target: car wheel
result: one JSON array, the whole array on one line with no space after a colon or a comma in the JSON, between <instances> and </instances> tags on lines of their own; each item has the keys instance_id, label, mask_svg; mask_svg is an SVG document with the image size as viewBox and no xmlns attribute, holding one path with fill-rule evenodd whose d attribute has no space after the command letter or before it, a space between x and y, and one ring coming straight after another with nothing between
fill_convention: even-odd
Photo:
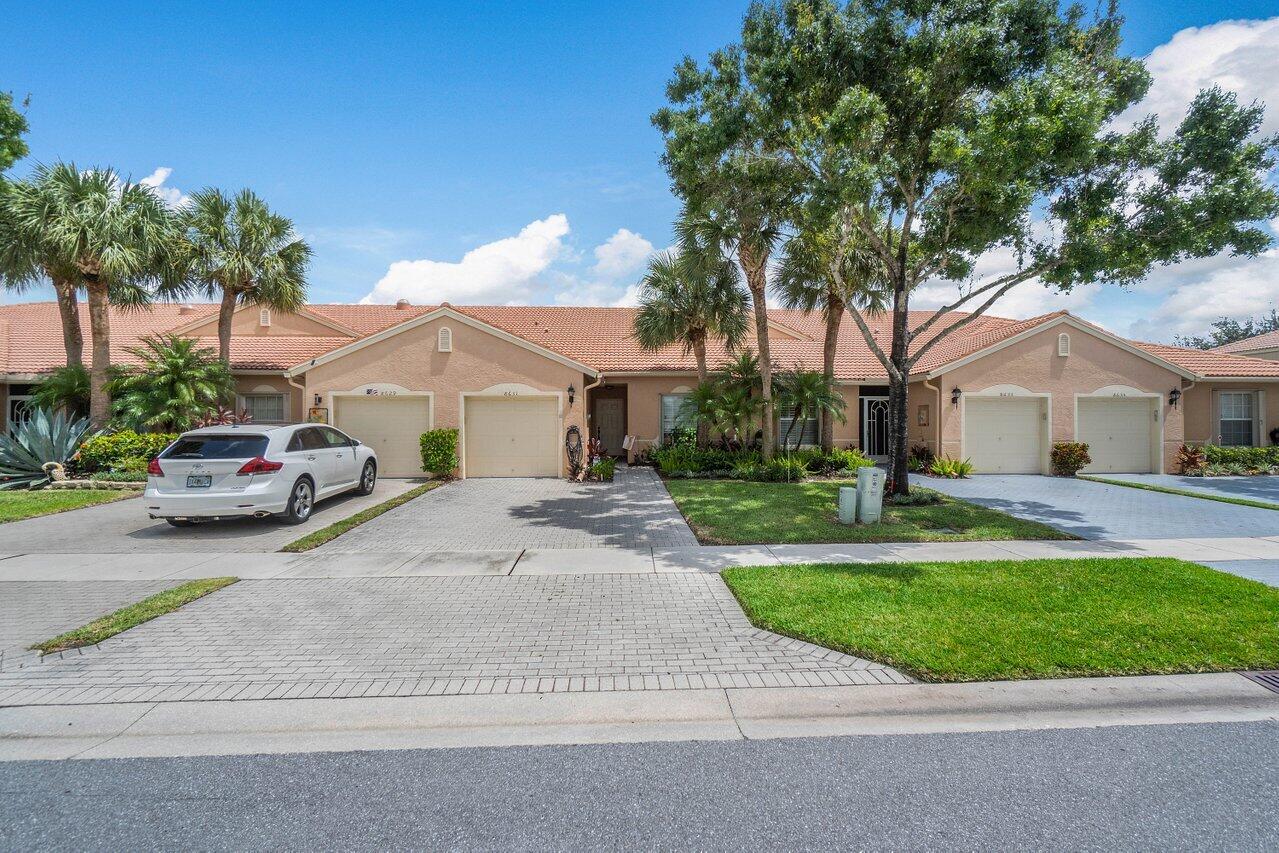
<instances>
[{"instance_id":1,"label":"car wheel","mask_svg":"<svg viewBox=\"0 0 1279 853\"><path fill-rule=\"evenodd\" d=\"M170 518L165 518L165 521L170 525L176 527L190 527L195 525L194 521L188 519Z\"/></svg>"},{"instance_id":2,"label":"car wheel","mask_svg":"<svg viewBox=\"0 0 1279 853\"><path fill-rule=\"evenodd\" d=\"M369 460L364 466L357 490L357 493L361 495L368 495L372 493L376 484L377 475L375 462Z\"/></svg>"},{"instance_id":3,"label":"car wheel","mask_svg":"<svg viewBox=\"0 0 1279 853\"><path fill-rule=\"evenodd\" d=\"M290 524L300 524L306 521L310 516L314 507L314 489L310 480L302 478L295 483L285 512L281 517L284 522Z\"/></svg>"}]
</instances>

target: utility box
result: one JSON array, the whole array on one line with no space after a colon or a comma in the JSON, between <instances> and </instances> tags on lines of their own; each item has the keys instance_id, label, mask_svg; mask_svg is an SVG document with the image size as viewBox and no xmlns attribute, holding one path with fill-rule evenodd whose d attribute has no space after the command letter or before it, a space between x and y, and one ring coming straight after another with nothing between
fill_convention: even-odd
<instances>
[{"instance_id":1,"label":"utility box","mask_svg":"<svg viewBox=\"0 0 1279 853\"><path fill-rule=\"evenodd\" d=\"M838 500L838 517L841 524L852 525L856 522L857 495L857 488L852 486L840 486Z\"/></svg>"},{"instance_id":2,"label":"utility box","mask_svg":"<svg viewBox=\"0 0 1279 853\"><path fill-rule=\"evenodd\" d=\"M882 515L883 495L886 477L886 473L877 467L866 466L858 469L856 492L857 520L862 523L878 523Z\"/></svg>"}]
</instances>

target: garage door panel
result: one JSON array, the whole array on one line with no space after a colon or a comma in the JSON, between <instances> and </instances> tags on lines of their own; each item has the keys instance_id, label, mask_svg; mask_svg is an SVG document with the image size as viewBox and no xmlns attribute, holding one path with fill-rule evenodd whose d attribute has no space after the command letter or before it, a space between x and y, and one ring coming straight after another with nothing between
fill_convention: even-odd
<instances>
[{"instance_id":1,"label":"garage door panel","mask_svg":"<svg viewBox=\"0 0 1279 853\"><path fill-rule=\"evenodd\" d=\"M1092 464L1082 470L1087 473L1143 473L1152 471L1151 433L1154 422L1153 404L1149 398L1079 398L1077 402L1077 440L1088 444Z\"/></svg>"},{"instance_id":2,"label":"garage door panel","mask_svg":"<svg viewBox=\"0 0 1279 853\"><path fill-rule=\"evenodd\" d=\"M558 399L550 397L531 397L497 398L473 397L467 399L465 405L465 434L466 476L471 477L559 476Z\"/></svg>"},{"instance_id":3,"label":"garage door panel","mask_svg":"<svg viewBox=\"0 0 1279 853\"><path fill-rule=\"evenodd\" d=\"M381 475L391 477L410 477L421 476L420 435L430 429L430 399L424 396L353 396L335 398L334 425L373 449L377 456Z\"/></svg>"},{"instance_id":4,"label":"garage door panel","mask_svg":"<svg viewBox=\"0 0 1279 853\"><path fill-rule=\"evenodd\" d=\"M1041 401L1037 398L970 398L965 401L965 455L972 461L976 473L1040 473L1042 453L1041 426Z\"/></svg>"}]
</instances>

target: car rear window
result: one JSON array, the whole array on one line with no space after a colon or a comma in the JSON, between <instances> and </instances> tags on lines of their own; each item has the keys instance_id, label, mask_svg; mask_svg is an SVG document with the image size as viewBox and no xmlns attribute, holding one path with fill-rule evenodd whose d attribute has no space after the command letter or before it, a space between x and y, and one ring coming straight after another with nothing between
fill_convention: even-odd
<instances>
[{"instance_id":1,"label":"car rear window","mask_svg":"<svg viewBox=\"0 0 1279 853\"><path fill-rule=\"evenodd\" d=\"M163 458L182 459L245 459L261 456L265 453L268 443L267 436L251 435L205 435L180 438L163 454Z\"/></svg>"}]
</instances>

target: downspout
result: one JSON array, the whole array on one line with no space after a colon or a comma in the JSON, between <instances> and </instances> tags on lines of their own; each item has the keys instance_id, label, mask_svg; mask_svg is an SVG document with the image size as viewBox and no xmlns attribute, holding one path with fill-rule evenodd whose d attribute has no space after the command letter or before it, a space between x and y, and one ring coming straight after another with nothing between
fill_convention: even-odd
<instances>
[{"instance_id":1,"label":"downspout","mask_svg":"<svg viewBox=\"0 0 1279 853\"><path fill-rule=\"evenodd\" d=\"M288 385L301 391L301 397L303 404L302 410L303 412L303 419L305 422L305 414L307 409L306 390L304 386L300 385L295 382L291 373L287 371L284 375Z\"/></svg>"},{"instance_id":2,"label":"downspout","mask_svg":"<svg viewBox=\"0 0 1279 853\"><path fill-rule=\"evenodd\" d=\"M603 373L599 373L596 380L592 383L584 386L582 390L583 423L587 430L587 442L592 435L593 426L589 421L589 411L587 407L587 392L588 392L602 385L605 381L605 377Z\"/></svg>"}]
</instances>

